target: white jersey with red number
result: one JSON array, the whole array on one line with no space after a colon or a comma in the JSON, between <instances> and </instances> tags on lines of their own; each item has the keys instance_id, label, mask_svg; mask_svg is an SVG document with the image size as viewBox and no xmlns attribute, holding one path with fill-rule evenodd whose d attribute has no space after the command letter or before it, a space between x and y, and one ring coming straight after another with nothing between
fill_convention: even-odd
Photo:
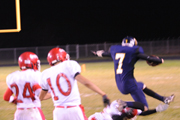
<instances>
[{"instance_id":1,"label":"white jersey with red number","mask_svg":"<svg viewBox=\"0 0 180 120\"><path fill-rule=\"evenodd\" d=\"M8 86L17 98L18 102L17 104L17 108L26 108L37 107L41 107L41 104L38 96L41 90L41 88L39 84L39 81L41 77L41 73L39 71L35 71L32 69L26 69L28 70L20 71L16 71L8 75L6 79L6 82Z\"/></svg>"},{"instance_id":2,"label":"white jersey with red number","mask_svg":"<svg viewBox=\"0 0 180 120\"><path fill-rule=\"evenodd\" d=\"M70 106L77 105L81 104L81 100L80 95L78 88L77 82L74 77L79 73L81 72L81 68L79 64L75 61L71 60L67 60L67 61L62 62L45 70L42 73L42 77L40 83L42 89L47 90L51 89L51 93L54 104L54 106Z\"/></svg>"}]
</instances>

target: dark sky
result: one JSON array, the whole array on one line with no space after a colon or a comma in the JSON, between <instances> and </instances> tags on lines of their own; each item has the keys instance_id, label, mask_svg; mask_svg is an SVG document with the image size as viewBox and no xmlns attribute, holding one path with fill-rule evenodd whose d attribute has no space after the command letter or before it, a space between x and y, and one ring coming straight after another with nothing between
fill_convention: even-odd
<instances>
[{"instance_id":1,"label":"dark sky","mask_svg":"<svg viewBox=\"0 0 180 120\"><path fill-rule=\"evenodd\" d=\"M64 0L22 0L20 5L21 9L21 22L22 30L18 33L0 33L0 48L18 47L39 46L61 45L72 44L88 44L108 42L120 42L122 38L128 35L136 37L138 41L153 39L173 37L179 37L180 27L180 11L179 2L174 2L167 0L159 2L156 0L129 0L131 1L123 0L113 0L109 1L105 0L90 0L81 2L77 0L76 1ZM1 0L0 3L0 29L9 29L16 28L15 17L15 4L14 0Z\"/></svg>"}]
</instances>

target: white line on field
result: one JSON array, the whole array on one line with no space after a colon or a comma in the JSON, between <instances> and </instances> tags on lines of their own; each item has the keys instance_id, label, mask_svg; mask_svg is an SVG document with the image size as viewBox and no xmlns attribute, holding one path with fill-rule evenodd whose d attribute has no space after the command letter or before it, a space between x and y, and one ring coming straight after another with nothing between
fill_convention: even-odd
<instances>
[{"instance_id":1,"label":"white line on field","mask_svg":"<svg viewBox=\"0 0 180 120\"><path fill-rule=\"evenodd\" d=\"M152 77L152 79L172 79L174 78L170 76L168 77Z\"/></svg>"},{"instance_id":2,"label":"white line on field","mask_svg":"<svg viewBox=\"0 0 180 120\"><path fill-rule=\"evenodd\" d=\"M16 108L9 108L5 107L7 108L3 107L0 107L0 110L16 110Z\"/></svg>"},{"instance_id":3,"label":"white line on field","mask_svg":"<svg viewBox=\"0 0 180 120\"><path fill-rule=\"evenodd\" d=\"M88 97L93 95L97 95L97 93L93 93L89 94L81 93L83 94L79 94L83 97Z\"/></svg>"},{"instance_id":4,"label":"white line on field","mask_svg":"<svg viewBox=\"0 0 180 120\"><path fill-rule=\"evenodd\" d=\"M93 110L91 109L96 110L100 110L104 108L100 107L83 107L87 110ZM171 108L178 109L180 108L180 106L175 106Z\"/></svg>"},{"instance_id":5,"label":"white line on field","mask_svg":"<svg viewBox=\"0 0 180 120\"><path fill-rule=\"evenodd\" d=\"M180 106L174 106L172 107L176 109L180 108Z\"/></svg>"},{"instance_id":6,"label":"white line on field","mask_svg":"<svg viewBox=\"0 0 180 120\"><path fill-rule=\"evenodd\" d=\"M96 110L103 110L103 108L101 107L83 107L87 110L93 110L91 109Z\"/></svg>"}]
</instances>

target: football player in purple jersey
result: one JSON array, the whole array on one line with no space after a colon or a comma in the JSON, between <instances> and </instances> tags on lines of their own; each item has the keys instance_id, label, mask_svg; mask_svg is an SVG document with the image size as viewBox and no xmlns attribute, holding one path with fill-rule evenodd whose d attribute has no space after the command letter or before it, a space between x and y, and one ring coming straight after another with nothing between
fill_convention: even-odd
<instances>
[{"instance_id":1,"label":"football player in purple jersey","mask_svg":"<svg viewBox=\"0 0 180 120\"><path fill-rule=\"evenodd\" d=\"M163 96L160 95L148 88L147 87L144 83L140 82L137 82L134 76L134 70L136 62L140 59L142 59L157 65L158 65L165 62L164 61L162 58L151 56L145 54L142 47L138 45L136 38L128 36L122 40L122 44L120 45L112 45L109 50L109 52L105 52L104 50L92 51L93 54L99 57L110 57L113 59L114 65L115 77L117 86L119 90L122 94L131 94L132 97L135 101L143 103L148 109L148 104L145 95L146 94L159 100L167 104L171 104L169 103L172 102L175 97L173 93L172 95L167 97ZM129 107L132 105L128 105Z\"/></svg>"}]
</instances>

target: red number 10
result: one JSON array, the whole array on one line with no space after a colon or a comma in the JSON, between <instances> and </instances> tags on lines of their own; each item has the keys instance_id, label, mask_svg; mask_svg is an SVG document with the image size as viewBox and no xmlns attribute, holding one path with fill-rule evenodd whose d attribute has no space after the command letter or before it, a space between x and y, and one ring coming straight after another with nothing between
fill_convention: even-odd
<instances>
[{"instance_id":1,"label":"red number 10","mask_svg":"<svg viewBox=\"0 0 180 120\"><path fill-rule=\"evenodd\" d=\"M60 93L65 96L67 96L71 93L72 87L70 82L66 75L62 73L61 73L57 75L56 80L56 84ZM67 91L63 91L59 82L60 78L60 77L64 77L67 83L68 87ZM53 94L54 94L54 100L58 100L59 99L58 96L55 95L55 92L53 88L51 83L51 79L49 78L48 77L47 81L51 89Z\"/></svg>"}]
</instances>

